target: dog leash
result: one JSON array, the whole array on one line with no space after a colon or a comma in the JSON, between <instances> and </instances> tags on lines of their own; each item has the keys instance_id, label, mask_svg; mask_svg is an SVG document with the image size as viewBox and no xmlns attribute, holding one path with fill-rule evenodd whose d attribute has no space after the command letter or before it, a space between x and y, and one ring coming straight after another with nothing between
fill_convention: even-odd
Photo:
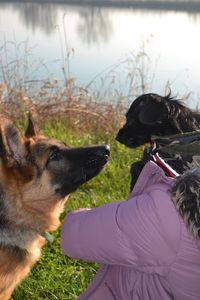
<instances>
[{"instance_id":1,"label":"dog leash","mask_svg":"<svg viewBox=\"0 0 200 300\"><path fill-rule=\"evenodd\" d=\"M173 177L174 178L180 175L170 166L159 156L158 151L161 148L154 142L152 143L150 143L150 154L152 155L152 159L158 166L162 168L169 177Z\"/></svg>"}]
</instances>

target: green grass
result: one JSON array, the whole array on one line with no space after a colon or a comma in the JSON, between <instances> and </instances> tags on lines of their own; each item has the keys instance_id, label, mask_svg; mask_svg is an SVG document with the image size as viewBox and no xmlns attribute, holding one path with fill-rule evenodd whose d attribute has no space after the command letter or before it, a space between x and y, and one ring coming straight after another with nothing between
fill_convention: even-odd
<instances>
[{"instance_id":1,"label":"green grass","mask_svg":"<svg viewBox=\"0 0 200 300\"><path fill-rule=\"evenodd\" d=\"M98 176L82 186L74 193L70 197L66 206L66 210L61 217L61 221L67 213L75 209L82 207L95 207L110 202L126 199L129 192L130 180L130 166L132 162L138 160L141 156L141 148L133 151L116 142L113 136L106 136L106 139L103 135L87 134L73 133L70 131L66 131L66 127L58 123L52 127L49 123L45 123L43 130L45 135L57 138L66 141L69 146L80 146L90 144L95 144L108 143L111 148L111 157L109 162L103 171ZM81 292L83 292L95 274L98 268L98 264L91 264L76 260L69 259L62 254L60 247L60 229L54 233L55 240L52 244L48 244L43 248L42 257L38 263L34 266L28 278L24 280L20 286L15 291L12 297L13 300L38 300L42 299L51 300L55 299L64 300L75 300Z\"/></svg>"}]
</instances>

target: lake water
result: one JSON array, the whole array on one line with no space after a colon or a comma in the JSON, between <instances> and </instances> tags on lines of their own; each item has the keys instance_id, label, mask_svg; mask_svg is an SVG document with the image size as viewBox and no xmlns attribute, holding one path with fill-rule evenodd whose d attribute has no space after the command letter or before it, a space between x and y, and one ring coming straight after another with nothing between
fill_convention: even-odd
<instances>
[{"instance_id":1,"label":"lake water","mask_svg":"<svg viewBox=\"0 0 200 300\"><path fill-rule=\"evenodd\" d=\"M194 109L198 104L200 93L200 7L181 8L163 7L157 9L146 6L140 7L104 7L52 4L9 2L0 2L0 45L5 51L5 42L8 53L8 62L18 55L24 55L29 61L33 69L29 75L29 79L43 79L48 77L61 79L73 77L82 85L86 86L90 83L90 88L97 89L100 85L110 87L117 90L119 94L136 94L142 92L152 92L164 94L167 86L171 86L173 95L184 96L191 92L188 102ZM134 91L130 89L130 80L140 84L143 80L145 86L140 92L140 87L135 87ZM137 71L143 69L143 73L139 79ZM65 72L64 76L63 65Z\"/></svg>"}]
</instances>

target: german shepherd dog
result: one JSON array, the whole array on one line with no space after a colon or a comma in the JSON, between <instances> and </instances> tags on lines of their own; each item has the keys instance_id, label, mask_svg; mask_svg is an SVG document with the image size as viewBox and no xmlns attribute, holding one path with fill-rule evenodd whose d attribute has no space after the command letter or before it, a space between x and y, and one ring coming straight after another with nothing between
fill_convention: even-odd
<instances>
[{"instance_id":1,"label":"german shepherd dog","mask_svg":"<svg viewBox=\"0 0 200 300\"><path fill-rule=\"evenodd\" d=\"M176 99L169 94L167 96L163 96L152 93L144 94L135 99L126 113L126 121L117 134L116 139L121 143L131 148L135 148L148 142L152 142L152 136L165 136L194 131L200 129L200 113L197 111L193 111L184 105L181 101ZM181 174L193 163L193 157L186 155L177 155L175 156L169 155L161 150L158 153L175 171ZM131 191L142 169L148 160L152 159L150 147L144 150L144 155L142 160L135 163L131 166L131 174L132 178L131 185Z\"/></svg>"},{"instance_id":2,"label":"german shepherd dog","mask_svg":"<svg viewBox=\"0 0 200 300\"><path fill-rule=\"evenodd\" d=\"M37 123L34 123L34 112L29 118L29 122L25 135L21 134L19 130L9 118L2 115L0 121L0 155L1 159L0 170L0 300L5 300L10 299L12 293L15 288L28 274L33 264L39 259L41 252L41 248L45 242L45 233L53 231L59 226L59 216L63 209L68 195L77 189L80 185L89 180L98 174L106 163L109 155L109 147L105 145L94 146L79 148L69 148L62 142L51 138L47 138L41 134Z\"/></svg>"}]
</instances>

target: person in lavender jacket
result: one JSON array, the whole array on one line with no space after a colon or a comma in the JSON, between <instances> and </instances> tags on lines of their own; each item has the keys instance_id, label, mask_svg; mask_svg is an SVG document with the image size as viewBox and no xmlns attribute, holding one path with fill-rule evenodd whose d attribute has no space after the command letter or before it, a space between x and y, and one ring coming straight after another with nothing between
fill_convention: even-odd
<instances>
[{"instance_id":1,"label":"person in lavender jacket","mask_svg":"<svg viewBox=\"0 0 200 300\"><path fill-rule=\"evenodd\" d=\"M90 262L96 262L102 265L87 290L77 299L85 300L200 300L200 294L200 168L195 168L176 178L169 177L156 163L150 160L144 167L127 201L110 203L91 210L83 209L69 213L65 218L61 234L61 246L64 254L70 257Z\"/></svg>"}]
</instances>

